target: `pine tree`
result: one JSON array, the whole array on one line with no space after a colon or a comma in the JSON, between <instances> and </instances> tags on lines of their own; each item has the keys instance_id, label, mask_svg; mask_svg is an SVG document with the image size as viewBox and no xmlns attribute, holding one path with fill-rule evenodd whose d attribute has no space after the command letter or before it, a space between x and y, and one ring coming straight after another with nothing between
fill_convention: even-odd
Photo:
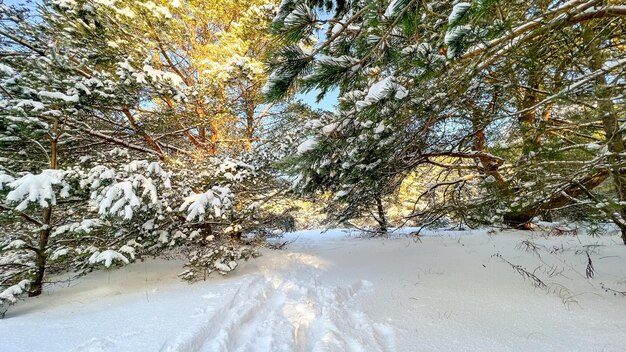
<instances>
[{"instance_id":1,"label":"pine tree","mask_svg":"<svg viewBox=\"0 0 626 352\"><path fill-rule=\"evenodd\" d=\"M256 147L267 118L275 117L285 105L268 106L262 103L261 90L265 75L261 60L272 44L266 29L274 7L263 1L247 2L234 1L154 2L76 0L72 1L44 1L34 10L2 5L0 9L0 105L0 218L4 231L0 238L0 293L0 302L13 303L19 288L32 296L40 294L47 276L68 269L80 275L96 268L127 264L137 258L177 248L188 255L187 269L180 276L194 281L214 272L225 274L236 268L238 260L256 256L258 252L241 234L255 225L253 204L281 184L274 171L261 169L239 159L254 160Z\"/></svg>"},{"instance_id":2,"label":"pine tree","mask_svg":"<svg viewBox=\"0 0 626 352\"><path fill-rule=\"evenodd\" d=\"M482 223L504 222L515 227L524 227L536 216L574 204L582 207L593 203L599 214L610 219L623 229L621 155L620 103L624 85L623 8L614 2L572 1L566 2L482 1L464 2L396 0L388 2L374 1L332 2L332 18L324 18L325 4L313 2L305 6L296 1L284 1L274 21L274 31L284 44L270 65L273 71L265 90L269 98L280 99L294 91L320 90L322 94L338 88L341 102L337 113L326 124L333 127L333 134L314 133L314 148L308 149L311 155L332 155L323 164L315 158L308 161L304 189L332 175L354 173L365 185L370 175L390 193L406 175L417 173L432 183L417 199L413 219L424 225L446 213L473 226ZM327 188L342 196L343 176L327 182ZM365 201L378 186L367 186L355 191L354 196ZM608 179L615 184L613 194L594 191ZM357 176L356 168L379 161L376 167ZM376 131L388 132L391 137L373 141ZM320 41L313 40L319 27L324 32ZM359 155L355 163L345 161Z\"/></svg>"}]
</instances>

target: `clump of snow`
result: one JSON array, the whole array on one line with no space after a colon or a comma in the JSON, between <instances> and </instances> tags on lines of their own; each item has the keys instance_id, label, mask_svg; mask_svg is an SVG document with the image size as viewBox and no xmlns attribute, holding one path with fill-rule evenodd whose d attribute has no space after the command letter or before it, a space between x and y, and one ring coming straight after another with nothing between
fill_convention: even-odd
<instances>
[{"instance_id":1,"label":"clump of snow","mask_svg":"<svg viewBox=\"0 0 626 352\"><path fill-rule=\"evenodd\" d=\"M2 191L5 184L11 183L11 182L15 181L15 178L7 174L0 172L0 191Z\"/></svg>"},{"instance_id":2,"label":"clump of snow","mask_svg":"<svg viewBox=\"0 0 626 352\"><path fill-rule=\"evenodd\" d=\"M186 198L180 207L180 211L188 211L187 221L192 221L196 219L202 220L204 219L207 208L211 208L215 217L218 218L222 216L222 214L232 206L232 200L233 195L229 187L214 186L209 190L204 193L194 193Z\"/></svg>"},{"instance_id":3,"label":"clump of snow","mask_svg":"<svg viewBox=\"0 0 626 352\"><path fill-rule=\"evenodd\" d=\"M30 280L23 280L19 282L19 283L9 287L0 293L0 301L7 301L11 303L16 303L19 296L27 291L30 284Z\"/></svg>"},{"instance_id":4,"label":"clump of snow","mask_svg":"<svg viewBox=\"0 0 626 352\"><path fill-rule=\"evenodd\" d=\"M297 149L297 153L299 154L303 154L314 149L318 144L317 138L311 137L300 144Z\"/></svg>"},{"instance_id":5,"label":"clump of snow","mask_svg":"<svg viewBox=\"0 0 626 352\"><path fill-rule=\"evenodd\" d=\"M24 247L28 244L25 241L17 239L12 241L6 246L3 248L4 250L13 249L19 249Z\"/></svg>"},{"instance_id":6,"label":"clump of snow","mask_svg":"<svg viewBox=\"0 0 626 352\"><path fill-rule=\"evenodd\" d=\"M28 99L23 99L16 102L18 103L14 105L14 108L18 109L22 109L26 107L30 107L32 112L36 112L44 110L45 106L43 103L36 101Z\"/></svg>"},{"instance_id":7,"label":"clump of snow","mask_svg":"<svg viewBox=\"0 0 626 352\"><path fill-rule=\"evenodd\" d=\"M67 95L63 93L59 92L40 91L38 94L41 97L43 97L55 100L61 100L67 102L78 102L79 100L79 94Z\"/></svg>"},{"instance_id":8,"label":"clump of snow","mask_svg":"<svg viewBox=\"0 0 626 352\"><path fill-rule=\"evenodd\" d=\"M51 235L56 236L68 232L81 232L88 233L92 231L96 227L101 226L101 221L98 219L86 219L80 222L76 222L59 226L55 228Z\"/></svg>"},{"instance_id":9,"label":"clump of snow","mask_svg":"<svg viewBox=\"0 0 626 352\"><path fill-rule=\"evenodd\" d=\"M119 252L124 253L128 255L134 260L136 256L136 249L128 245L123 245L125 246L120 247Z\"/></svg>"},{"instance_id":10,"label":"clump of snow","mask_svg":"<svg viewBox=\"0 0 626 352\"><path fill-rule=\"evenodd\" d=\"M467 25L463 25L461 26L456 26L451 29L447 31L444 37L444 43L449 46L447 53L447 58L454 58L457 54L456 50L451 44L467 34L471 30L471 26Z\"/></svg>"},{"instance_id":11,"label":"clump of snow","mask_svg":"<svg viewBox=\"0 0 626 352\"><path fill-rule=\"evenodd\" d=\"M328 136L329 135L333 133L337 128L338 127L338 123L330 123L322 128L322 133L323 133Z\"/></svg>"},{"instance_id":12,"label":"clump of snow","mask_svg":"<svg viewBox=\"0 0 626 352\"><path fill-rule=\"evenodd\" d=\"M452 24L457 21L462 17L464 16L466 12L470 9L471 5L470 3L466 2L460 2L456 4L455 4L448 18L448 24Z\"/></svg>"},{"instance_id":13,"label":"clump of snow","mask_svg":"<svg viewBox=\"0 0 626 352\"><path fill-rule=\"evenodd\" d=\"M0 72L6 75L11 76L15 75L15 73L16 73L14 69L6 65L7 64L0 63Z\"/></svg>"},{"instance_id":14,"label":"clump of snow","mask_svg":"<svg viewBox=\"0 0 626 352\"><path fill-rule=\"evenodd\" d=\"M378 125L374 132L376 134L380 134L384 132L386 128L385 123L381 121Z\"/></svg>"},{"instance_id":15,"label":"clump of snow","mask_svg":"<svg viewBox=\"0 0 626 352\"><path fill-rule=\"evenodd\" d=\"M50 259L51 260L55 260L68 254L69 253L69 249L67 248L63 248L56 250L51 254Z\"/></svg>"},{"instance_id":16,"label":"clump of snow","mask_svg":"<svg viewBox=\"0 0 626 352\"><path fill-rule=\"evenodd\" d=\"M122 211L124 219L131 219L133 215L133 207L139 206L141 203L140 199L135 193L133 185L130 181L125 181L123 182L115 183L109 188L99 204L99 214L103 215L110 214L117 214Z\"/></svg>"},{"instance_id":17,"label":"clump of snow","mask_svg":"<svg viewBox=\"0 0 626 352\"><path fill-rule=\"evenodd\" d=\"M285 17L283 21L285 27L287 28L291 27L300 23L302 18L314 18L314 15L309 6L304 3L299 3L294 9L294 10Z\"/></svg>"},{"instance_id":18,"label":"clump of snow","mask_svg":"<svg viewBox=\"0 0 626 352\"><path fill-rule=\"evenodd\" d=\"M89 263L92 264L103 263L107 268L111 266L114 261L119 261L125 264L129 264L129 260L125 256L118 252L113 250L106 250L102 252L97 251L93 253L89 259Z\"/></svg>"},{"instance_id":19,"label":"clump of snow","mask_svg":"<svg viewBox=\"0 0 626 352\"><path fill-rule=\"evenodd\" d=\"M397 4L398 4L398 0L392 0L389 4L384 13L384 16L388 18L390 18L395 15Z\"/></svg>"},{"instance_id":20,"label":"clump of snow","mask_svg":"<svg viewBox=\"0 0 626 352\"><path fill-rule=\"evenodd\" d=\"M389 76L375 83L370 87L366 96L363 100L356 103L357 110L361 110L374 104L383 99L392 93L394 93L394 98L400 100L405 98L408 94L408 90L404 87L396 82L394 76Z\"/></svg>"},{"instance_id":21,"label":"clump of snow","mask_svg":"<svg viewBox=\"0 0 626 352\"><path fill-rule=\"evenodd\" d=\"M63 181L63 172L59 170L43 170L40 174L34 175L29 173L13 181L7 185L14 190L7 194L6 200L10 202L20 202L15 210L21 211L25 210L30 203L36 203L43 208L56 204L56 197L53 186L58 185L64 185L59 196L64 197L69 196L69 185Z\"/></svg>"}]
</instances>

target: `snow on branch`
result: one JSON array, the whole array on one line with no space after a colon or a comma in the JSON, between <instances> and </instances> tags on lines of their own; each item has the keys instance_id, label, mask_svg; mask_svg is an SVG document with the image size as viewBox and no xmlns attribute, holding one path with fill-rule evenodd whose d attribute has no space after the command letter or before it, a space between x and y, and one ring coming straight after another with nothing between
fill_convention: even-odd
<instances>
[{"instance_id":1,"label":"snow on branch","mask_svg":"<svg viewBox=\"0 0 626 352\"><path fill-rule=\"evenodd\" d=\"M26 294L30 286L30 280L23 280L18 283L9 287L0 293L0 319L3 318L10 305L15 304L20 296Z\"/></svg>"},{"instance_id":2,"label":"snow on branch","mask_svg":"<svg viewBox=\"0 0 626 352\"><path fill-rule=\"evenodd\" d=\"M29 173L18 179L8 184L8 187L13 189L6 197L7 201L12 202L21 202L15 209L19 211L23 211L28 207L30 203L36 203L43 208L56 204L56 196L52 186L59 185L63 186L60 192L60 196L64 198L69 196L69 184L63 181L64 172L60 170L43 170L40 174L34 175ZM0 179L0 184L3 182ZM4 180L9 179L5 177Z\"/></svg>"},{"instance_id":3,"label":"snow on branch","mask_svg":"<svg viewBox=\"0 0 626 352\"><path fill-rule=\"evenodd\" d=\"M14 180L16 179L11 176L4 173L0 173L0 191L2 191L5 184L12 183L10 182L16 181Z\"/></svg>"},{"instance_id":4,"label":"snow on branch","mask_svg":"<svg viewBox=\"0 0 626 352\"><path fill-rule=\"evenodd\" d=\"M501 56L510 49L534 38L544 31L553 30L567 24L574 24L597 18L612 16L626 16L626 7L622 6L611 6L595 7L598 1L573 0L562 4L553 10L546 12L539 16L519 25L500 37L491 40L485 43L474 46L462 55L461 59L465 59L474 57L488 50L496 47L502 45L503 47L487 57L482 59L481 68L485 67Z\"/></svg>"},{"instance_id":5,"label":"snow on branch","mask_svg":"<svg viewBox=\"0 0 626 352\"><path fill-rule=\"evenodd\" d=\"M187 221L193 221L194 219L203 220L207 209L207 207L212 208L215 218L220 217L227 210L231 208L233 195L229 187L214 186L212 189L204 193L195 193L185 198L184 202L180 207L180 211L188 210Z\"/></svg>"},{"instance_id":6,"label":"snow on branch","mask_svg":"<svg viewBox=\"0 0 626 352\"><path fill-rule=\"evenodd\" d=\"M299 154L303 154L309 151L314 150L318 143L317 139L314 137L310 137L312 138L307 139L297 146L297 153Z\"/></svg>"},{"instance_id":7,"label":"snow on branch","mask_svg":"<svg viewBox=\"0 0 626 352\"><path fill-rule=\"evenodd\" d=\"M0 301L7 301L11 303L11 304L16 303L19 296L27 291L30 284L30 280L23 280L19 282L19 283L9 287L5 290L0 293Z\"/></svg>"},{"instance_id":8,"label":"snow on branch","mask_svg":"<svg viewBox=\"0 0 626 352\"><path fill-rule=\"evenodd\" d=\"M59 92L39 91L41 92L38 92L39 97L43 98L47 98L53 100L61 100L65 102L72 103L79 102L79 95L77 94L68 95L63 93Z\"/></svg>"},{"instance_id":9,"label":"snow on branch","mask_svg":"<svg viewBox=\"0 0 626 352\"><path fill-rule=\"evenodd\" d=\"M89 177L81 181L81 186L89 185L93 191L92 199L97 207L99 215L110 215L120 216L127 220L133 219L134 209L142 205L142 200L146 197L149 207L159 203L159 195L155 181L152 177L157 177L164 189L171 188L170 179L171 173L164 171L159 163L141 160L128 163L119 174L112 170L102 166L96 166L89 171ZM99 190L103 182L110 183Z\"/></svg>"},{"instance_id":10,"label":"snow on branch","mask_svg":"<svg viewBox=\"0 0 626 352\"><path fill-rule=\"evenodd\" d=\"M373 84L369 89L366 97L362 101L358 101L356 104L357 109L361 110L374 104L385 98L393 93L394 98L400 100L405 98L408 94L408 92L406 88L396 82L395 77L391 76L383 79Z\"/></svg>"},{"instance_id":11,"label":"snow on branch","mask_svg":"<svg viewBox=\"0 0 626 352\"><path fill-rule=\"evenodd\" d=\"M129 220L132 218L133 214L132 208L140 205L141 203L139 197L135 194L133 185L129 180L111 185L106 192L99 204L99 214L102 215L110 214L115 215L123 215L124 219Z\"/></svg>"},{"instance_id":12,"label":"snow on branch","mask_svg":"<svg viewBox=\"0 0 626 352\"><path fill-rule=\"evenodd\" d=\"M455 4L448 18L448 25L452 25L460 20L467 12L470 8L472 4L465 2L462 2Z\"/></svg>"},{"instance_id":13,"label":"snow on branch","mask_svg":"<svg viewBox=\"0 0 626 352\"><path fill-rule=\"evenodd\" d=\"M93 253L88 262L91 264L103 263L107 268L111 266L114 261L119 261L125 264L129 264L129 260L125 256L118 252L113 250L106 250L102 252L97 251Z\"/></svg>"}]
</instances>

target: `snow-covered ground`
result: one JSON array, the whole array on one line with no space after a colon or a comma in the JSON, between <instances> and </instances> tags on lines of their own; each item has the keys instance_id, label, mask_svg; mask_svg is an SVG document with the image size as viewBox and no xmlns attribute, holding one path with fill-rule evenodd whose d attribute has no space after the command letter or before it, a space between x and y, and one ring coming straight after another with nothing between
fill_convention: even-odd
<instances>
[{"instance_id":1,"label":"snow-covered ground","mask_svg":"<svg viewBox=\"0 0 626 352\"><path fill-rule=\"evenodd\" d=\"M542 232L439 231L427 233L420 242L402 235L394 235L387 239L361 239L346 231L334 230L328 232L306 231L287 235L285 239L294 240L284 251L265 250L263 257L245 263L233 274L190 285L179 281L175 275L181 271L181 261L152 260L115 270L97 272L68 284L50 288L44 295L15 305L0 322L0 351L7 351L421 351L626 351L626 297L603 290L602 286L626 292L626 246L621 245L618 236L542 236ZM535 288L529 278L525 279L503 260L528 269L548 286ZM594 279L584 277L588 260L586 252L590 253L596 272ZM538 246L538 252L525 250L524 239Z\"/></svg>"}]
</instances>

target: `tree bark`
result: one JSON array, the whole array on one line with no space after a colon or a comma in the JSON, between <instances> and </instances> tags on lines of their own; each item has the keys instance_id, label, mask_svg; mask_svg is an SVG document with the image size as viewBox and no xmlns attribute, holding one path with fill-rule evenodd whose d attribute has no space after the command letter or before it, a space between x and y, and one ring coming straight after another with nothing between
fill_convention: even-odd
<instances>
[{"instance_id":1,"label":"tree bark","mask_svg":"<svg viewBox=\"0 0 626 352\"><path fill-rule=\"evenodd\" d=\"M47 262L47 256L46 251L49 239L50 231L50 226L52 215L52 206L50 205L43 211L43 218L44 226L39 233L39 247L36 253L36 265L37 269L34 280L31 283L29 294L29 297L34 297L40 295L43 289L43 282L45 274Z\"/></svg>"},{"instance_id":2,"label":"tree bark","mask_svg":"<svg viewBox=\"0 0 626 352\"><path fill-rule=\"evenodd\" d=\"M254 109L248 109L246 119L246 130L245 135L246 139L245 144L245 148L248 152L252 150L252 146L254 131L255 124L254 113Z\"/></svg>"},{"instance_id":3,"label":"tree bark","mask_svg":"<svg viewBox=\"0 0 626 352\"><path fill-rule=\"evenodd\" d=\"M216 155L218 146L219 130L218 126L215 122L211 122L211 140L209 148L209 154L212 156Z\"/></svg>"},{"instance_id":4,"label":"tree bark","mask_svg":"<svg viewBox=\"0 0 626 352\"><path fill-rule=\"evenodd\" d=\"M516 212L508 213L504 215L504 223L508 226L520 229L530 229L529 225L532 218L548 210L560 208L571 203L573 198L575 198L586 193L586 190L590 190L596 187L606 180L610 175L609 170L605 169L596 172L575 183L570 184L565 190L554 195L546 201L534 203Z\"/></svg>"},{"instance_id":5,"label":"tree bark","mask_svg":"<svg viewBox=\"0 0 626 352\"><path fill-rule=\"evenodd\" d=\"M52 204L49 204L44 210L42 216L43 220L41 229L39 231L39 236L38 247L36 253L36 272L35 277L30 286L29 296L32 297L40 295L43 289L43 282L46 270L47 260L47 249L51 231L52 217ZM59 120L55 119L53 130L55 134L50 136L50 145L51 149L50 156L50 169L57 169L58 165L58 136L60 135Z\"/></svg>"},{"instance_id":6,"label":"tree bark","mask_svg":"<svg viewBox=\"0 0 626 352\"><path fill-rule=\"evenodd\" d=\"M158 155L161 160L164 160L165 156L159 144L155 141L153 137L144 130L136 121L129 109L125 108L122 111L131 125L144 139L149 147Z\"/></svg>"},{"instance_id":7,"label":"tree bark","mask_svg":"<svg viewBox=\"0 0 626 352\"><path fill-rule=\"evenodd\" d=\"M377 210L378 216L376 219L379 225L379 231L382 235L387 234L388 230L388 225L381 197L377 195L376 200Z\"/></svg>"}]
</instances>

